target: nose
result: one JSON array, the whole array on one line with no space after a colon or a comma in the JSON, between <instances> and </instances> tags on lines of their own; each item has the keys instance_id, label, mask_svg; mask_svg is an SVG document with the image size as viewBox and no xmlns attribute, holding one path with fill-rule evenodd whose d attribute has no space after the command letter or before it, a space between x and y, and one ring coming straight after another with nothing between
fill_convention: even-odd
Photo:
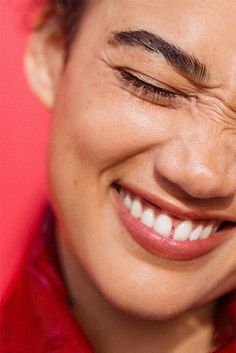
<instances>
[{"instance_id":1,"label":"nose","mask_svg":"<svg viewBox=\"0 0 236 353\"><path fill-rule=\"evenodd\" d=\"M219 198L226 198L230 197L236 193L236 157L235 148L230 148L226 142L219 139L213 138L205 132L197 135L197 134L186 137L181 137L170 140L162 145L155 156L155 175L160 177L170 186L171 182L171 189L177 191L187 194L192 197L202 199Z\"/></svg>"}]
</instances>

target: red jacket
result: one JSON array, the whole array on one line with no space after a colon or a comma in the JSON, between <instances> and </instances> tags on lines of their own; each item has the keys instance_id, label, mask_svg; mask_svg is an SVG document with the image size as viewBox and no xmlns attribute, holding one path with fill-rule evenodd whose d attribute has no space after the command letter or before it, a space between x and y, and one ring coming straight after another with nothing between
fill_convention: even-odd
<instances>
[{"instance_id":1,"label":"red jacket","mask_svg":"<svg viewBox=\"0 0 236 353\"><path fill-rule=\"evenodd\" d=\"M93 349L81 329L78 323L70 309L69 298L65 289L57 260L56 245L52 236L53 232L53 218L51 214L48 214L46 221L44 221L37 236L34 240L30 250L27 255L24 267L17 277L13 290L5 303L1 309L1 326L0 353L94 353ZM236 353L236 344L234 336L236 327L235 312L236 307L234 295L232 293L229 298L221 300L218 312L220 318L216 324L217 333L216 338L217 343L225 342L227 345L218 352L225 353Z\"/></svg>"}]
</instances>

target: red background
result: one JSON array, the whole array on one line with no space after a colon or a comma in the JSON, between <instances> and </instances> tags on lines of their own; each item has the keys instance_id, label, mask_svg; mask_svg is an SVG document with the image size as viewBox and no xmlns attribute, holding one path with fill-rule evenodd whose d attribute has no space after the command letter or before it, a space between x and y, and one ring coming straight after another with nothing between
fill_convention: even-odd
<instances>
[{"instance_id":1,"label":"red background","mask_svg":"<svg viewBox=\"0 0 236 353\"><path fill-rule=\"evenodd\" d=\"M34 10L30 6L31 0L0 0L0 7L0 117L1 121L0 128L0 149L1 153L0 172L0 203L1 207L0 220L0 295L2 299L10 281L21 261L23 250L30 239L33 228L37 221L45 204L46 197L45 184L45 163L48 129L50 116L40 105L28 89L23 66L23 56L27 42L30 24Z\"/></svg>"}]
</instances>

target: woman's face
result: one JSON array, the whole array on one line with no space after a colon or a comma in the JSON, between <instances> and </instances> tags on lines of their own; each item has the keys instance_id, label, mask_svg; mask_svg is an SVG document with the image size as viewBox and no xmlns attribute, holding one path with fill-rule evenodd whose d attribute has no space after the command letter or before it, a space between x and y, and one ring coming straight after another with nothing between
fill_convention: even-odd
<instances>
[{"instance_id":1,"label":"woman's face","mask_svg":"<svg viewBox=\"0 0 236 353\"><path fill-rule=\"evenodd\" d=\"M105 0L93 2L85 15L72 47L69 59L60 80L55 107L50 147L49 172L51 201L59 220L59 231L76 259L103 296L119 308L143 317L166 318L207 302L232 289L235 283L236 223L236 35L236 1L142 0Z\"/></svg>"}]
</instances>

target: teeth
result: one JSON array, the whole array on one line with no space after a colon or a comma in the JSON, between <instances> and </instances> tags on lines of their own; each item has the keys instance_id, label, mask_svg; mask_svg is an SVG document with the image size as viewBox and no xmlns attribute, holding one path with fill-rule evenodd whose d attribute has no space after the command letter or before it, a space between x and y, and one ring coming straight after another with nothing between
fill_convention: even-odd
<instances>
[{"instance_id":1,"label":"teeth","mask_svg":"<svg viewBox=\"0 0 236 353\"><path fill-rule=\"evenodd\" d=\"M134 199L133 204L132 202L131 213L132 215L137 218L140 218L142 214L142 207L141 203L138 199Z\"/></svg>"},{"instance_id":2,"label":"teeth","mask_svg":"<svg viewBox=\"0 0 236 353\"><path fill-rule=\"evenodd\" d=\"M204 239L208 238L213 231L213 225L209 225L205 227L201 233L200 238L200 239Z\"/></svg>"},{"instance_id":3,"label":"teeth","mask_svg":"<svg viewBox=\"0 0 236 353\"><path fill-rule=\"evenodd\" d=\"M166 214L160 214L156 215L155 212L156 210L152 208L143 207L140 198L136 197L133 199L131 195L120 188L120 195L125 205L133 216L138 219L144 224L149 227L154 229L158 233L164 237L170 237L173 228L173 240L183 241L188 240L192 241L200 239L206 239L212 234L216 232L220 226L220 223L212 222L204 225L200 224L194 226L190 220L185 220L180 222L172 219L172 217Z\"/></svg>"},{"instance_id":4,"label":"teeth","mask_svg":"<svg viewBox=\"0 0 236 353\"><path fill-rule=\"evenodd\" d=\"M201 233L203 229L203 227L204 226L200 225L192 231L190 235L189 240L195 240L199 239Z\"/></svg>"},{"instance_id":5,"label":"teeth","mask_svg":"<svg viewBox=\"0 0 236 353\"><path fill-rule=\"evenodd\" d=\"M160 234L165 237L169 237L171 233L172 227L172 218L167 215L161 214L156 218L153 229Z\"/></svg>"},{"instance_id":6,"label":"teeth","mask_svg":"<svg viewBox=\"0 0 236 353\"><path fill-rule=\"evenodd\" d=\"M154 213L152 209L149 208L145 210L142 214L141 218L141 222L147 226L151 227L152 229L154 222L155 218Z\"/></svg>"},{"instance_id":7,"label":"teeth","mask_svg":"<svg viewBox=\"0 0 236 353\"><path fill-rule=\"evenodd\" d=\"M124 200L126 195L123 189L120 190L120 195L123 200Z\"/></svg>"},{"instance_id":8,"label":"teeth","mask_svg":"<svg viewBox=\"0 0 236 353\"><path fill-rule=\"evenodd\" d=\"M124 199L124 203L129 210L130 210L132 205L132 201L129 195L127 194Z\"/></svg>"},{"instance_id":9,"label":"teeth","mask_svg":"<svg viewBox=\"0 0 236 353\"><path fill-rule=\"evenodd\" d=\"M176 227L174 234L174 239L177 240L182 240L182 241L190 239L189 238L190 234L192 230L193 225L191 221L187 220L182 222Z\"/></svg>"},{"instance_id":10,"label":"teeth","mask_svg":"<svg viewBox=\"0 0 236 353\"><path fill-rule=\"evenodd\" d=\"M216 224L213 228L213 229L212 233L216 233L222 224L223 223L218 223L220 224Z\"/></svg>"}]
</instances>

